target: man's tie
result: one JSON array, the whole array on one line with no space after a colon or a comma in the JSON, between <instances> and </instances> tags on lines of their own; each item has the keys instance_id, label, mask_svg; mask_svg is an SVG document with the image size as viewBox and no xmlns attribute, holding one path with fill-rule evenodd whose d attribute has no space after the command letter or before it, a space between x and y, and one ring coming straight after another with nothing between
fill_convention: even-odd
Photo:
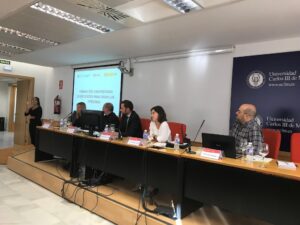
<instances>
[{"instance_id":1,"label":"man's tie","mask_svg":"<svg viewBox=\"0 0 300 225\"><path fill-rule=\"evenodd\" d=\"M125 132L127 132L128 125L129 123L129 118L131 117L127 117L126 120L126 128Z\"/></svg>"}]
</instances>

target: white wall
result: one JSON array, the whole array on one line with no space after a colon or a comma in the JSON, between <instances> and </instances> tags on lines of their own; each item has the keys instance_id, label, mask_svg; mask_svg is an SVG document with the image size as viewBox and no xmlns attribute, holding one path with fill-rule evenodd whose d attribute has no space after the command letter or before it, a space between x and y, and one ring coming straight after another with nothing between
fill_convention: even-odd
<instances>
[{"instance_id":1,"label":"white wall","mask_svg":"<svg viewBox=\"0 0 300 225\"><path fill-rule=\"evenodd\" d=\"M56 68L46 67L32 64L10 61L13 68L13 72L9 72L2 70L3 65L0 65L0 73L17 75L31 77L35 77L35 83L34 94L40 98L42 109L43 107L43 118L55 118L57 119L66 115L71 111L72 98L73 76L73 69L70 67L60 67ZM62 101L62 112L60 116L55 116L53 113L53 101L56 95L61 95ZM64 86L62 90L59 90L59 80L64 80Z\"/></svg>"},{"instance_id":2,"label":"white wall","mask_svg":"<svg viewBox=\"0 0 300 225\"><path fill-rule=\"evenodd\" d=\"M171 60L141 63L134 64L134 77L124 76L123 99L131 99L135 105L136 111L143 117L150 118L150 108L157 105L163 106L166 111L169 121L181 122L187 124L188 129L187 134L193 139L203 119L207 120L202 131L227 134L229 127L229 110L231 87L232 65L232 53L227 54L211 55L207 55Z\"/></svg>"},{"instance_id":3,"label":"white wall","mask_svg":"<svg viewBox=\"0 0 300 225\"><path fill-rule=\"evenodd\" d=\"M247 56L256 55L268 54L277 53L287 52L296 51L300 51L300 37L293 37L295 38L291 38L276 40L262 42L245 44L241 45L237 45L236 47L235 54L234 52L235 57Z\"/></svg>"},{"instance_id":4,"label":"white wall","mask_svg":"<svg viewBox=\"0 0 300 225\"><path fill-rule=\"evenodd\" d=\"M1 105L0 110L0 117L4 117L5 119L5 130L7 129L7 125L9 106L9 90L8 83L6 82L0 82L0 101Z\"/></svg>"},{"instance_id":5,"label":"white wall","mask_svg":"<svg viewBox=\"0 0 300 225\"><path fill-rule=\"evenodd\" d=\"M44 118L48 118L57 119L64 117L70 113L71 111L72 104L73 82L73 69L70 67L56 67L58 68L53 68L53 69L50 76L48 76L47 86L46 93L46 102L45 109ZM54 115L53 112L53 104L54 98L58 95L60 95L62 102L61 115ZM63 80L63 89L59 91L59 80Z\"/></svg>"},{"instance_id":6,"label":"white wall","mask_svg":"<svg viewBox=\"0 0 300 225\"><path fill-rule=\"evenodd\" d=\"M40 99L43 110L48 103L46 103L46 94L49 83L49 78L52 74L53 72L53 68L49 67L40 66L31 64L12 61L11 60L11 64L13 68L12 72L3 71L2 68L3 65L0 65L0 73L10 74L17 75L32 77L36 78L35 79L34 95L39 97ZM43 112L43 117L45 117L45 112Z\"/></svg>"}]
</instances>

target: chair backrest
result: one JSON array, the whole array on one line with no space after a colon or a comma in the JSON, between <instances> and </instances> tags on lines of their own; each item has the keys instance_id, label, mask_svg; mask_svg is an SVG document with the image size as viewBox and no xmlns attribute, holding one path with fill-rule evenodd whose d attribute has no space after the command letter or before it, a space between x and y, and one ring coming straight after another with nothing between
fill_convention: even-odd
<instances>
[{"instance_id":1,"label":"chair backrest","mask_svg":"<svg viewBox=\"0 0 300 225\"><path fill-rule=\"evenodd\" d=\"M150 124L151 120L150 119L142 118L140 119L141 123L143 133L145 129L146 130L149 131Z\"/></svg>"},{"instance_id":2,"label":"chair backrest","mask_svg":"<svg viewBox=\"0 0 300 225\"><path fill-rule=\"evenodd\" d=\"M291 149L291 161L294 162L300 163L300 133L293 133L291 137L291 146L290 151Z\"/></svg>"},{"instance_id":3,"label":"chair backrest","mask_svg":"<svg viewBox=\"0 0 300 225\"><path fill-rule=\"evenodd\" d=\"M269 153L268 157L270 157L276 159L278 158L281 142L281 133L279 130L269 129L262 129L264 140L264 142L268 144L269 146Z\"/></svg>"},{"instance_id":4,"label":"chair backrest","mask_svg":"<svg viewBox=\"0 0 300 225\"><path fill-rule=\"evenodd\" d=\"M173 141L177 132L178 133L180 138L180 142L182 143L184 138L186 137L186 125L181 123L173 122L168 122L168 124L170 128L171 132L171 137Z\"/></svg>"}]
</instances>

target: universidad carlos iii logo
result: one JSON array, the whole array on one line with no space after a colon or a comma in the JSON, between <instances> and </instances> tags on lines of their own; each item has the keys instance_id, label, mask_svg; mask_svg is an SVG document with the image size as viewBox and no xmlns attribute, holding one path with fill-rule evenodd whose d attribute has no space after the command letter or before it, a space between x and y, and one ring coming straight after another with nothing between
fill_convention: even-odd
<instances>
[{"instance_id":1,"label":"universidad carlos iii logo","mask_svg":"<svg viewBox=\"0 0 300 225\"><path fill-rule=\"evenodd\" d=\"M247 84L250 88L257 89L262 87L265 83L266 79L265 74L261 71L254 71L250 73L247 77Z\"/></svg>"}]
</instances>

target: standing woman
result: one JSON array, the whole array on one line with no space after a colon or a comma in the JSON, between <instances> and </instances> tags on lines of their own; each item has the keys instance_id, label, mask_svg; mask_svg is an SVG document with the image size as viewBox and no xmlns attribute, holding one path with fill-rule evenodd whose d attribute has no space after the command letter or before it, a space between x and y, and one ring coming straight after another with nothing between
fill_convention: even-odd
<instances>
[{"instance_id":1,"label":"standing woman","mask_svg":"<svg viewBox=\"0 0 300 225\"><path fill-rule=\"evenodd\" d=\"M42 116L42 109L40 105L40 101L38 97L34 97L31 102L31 105L28 101L27 106L27 108L25 112L25 116L30 116L29 130L32 144L35 145L36 126L41 126L42 124L41 118Z\"/></svg>"},{"instance_id":2,"label":"standing woman","mask_svg":"<svg viewBox=\"0 0 300 225\"><path fill-rule=\"evenodd\" d=\"M152 141L164 143L171 140L171 133L167 120L166 114L164 110L161 106L154 106L151 110L151 121L149 131L150 129L150 138Z\"/></svg>"}]
</instances>

